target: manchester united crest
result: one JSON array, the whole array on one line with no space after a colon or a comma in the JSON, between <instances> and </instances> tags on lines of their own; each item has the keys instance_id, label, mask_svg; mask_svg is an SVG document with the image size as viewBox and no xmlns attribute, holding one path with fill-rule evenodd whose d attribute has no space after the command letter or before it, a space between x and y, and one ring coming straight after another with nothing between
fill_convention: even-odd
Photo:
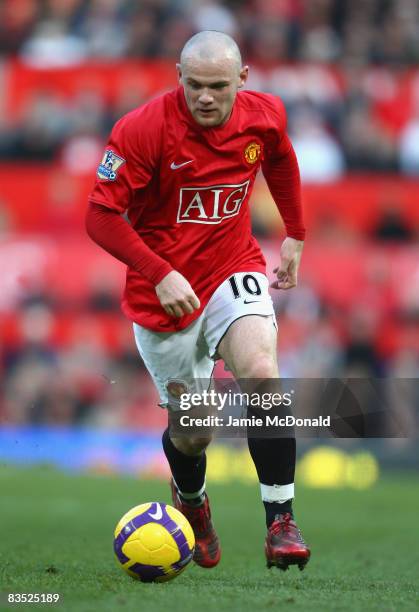
<instances>
[{"instance_id":1,"label":"manchester united crest","mask_svg":"<svg viewBox=\"0 0 419 612\"><path fill-rule=\"evenodd\" d=\"M251 143L247 145L244 151L244 155L246 160L249 164L255 164L259 159L261 152L261 145L256 142L251 142Z\"/></svg>"},{"instance_id":2,"label":"manchester united crest","mask_svg":"<svg viewBox=\"0 0 419 612\"><path fill-rule=\"evenodd\" d=\"M188 392L188 386L186 382L182 380L178 379L169 379L166 384L166 389L168 394L171 398L176 400L180 399L183 394Z\"/></svg>"}]
</instances>

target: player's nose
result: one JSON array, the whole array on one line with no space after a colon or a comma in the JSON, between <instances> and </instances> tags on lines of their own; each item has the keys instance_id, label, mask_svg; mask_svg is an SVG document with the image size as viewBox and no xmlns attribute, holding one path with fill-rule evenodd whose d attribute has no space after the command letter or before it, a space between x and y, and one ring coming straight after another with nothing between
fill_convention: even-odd
<instances>
[{"instance_id":1,"label":"player's nose","mask_svg":"<svg viewBox=\"0 0 419 612\"><path fill-rule=\"evenodd\" d=\"M199 102L202 104L210 104L212 103L214 99L212 95L207 91L204 90L200 95L199 98Z\"/></svg>"}]
</instances>

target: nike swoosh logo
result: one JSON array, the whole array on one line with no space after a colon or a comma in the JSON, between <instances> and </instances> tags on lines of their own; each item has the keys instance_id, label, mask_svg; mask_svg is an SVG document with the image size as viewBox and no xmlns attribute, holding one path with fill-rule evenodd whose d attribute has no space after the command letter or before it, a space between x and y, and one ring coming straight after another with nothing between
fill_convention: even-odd
<instances>
[{"instance_id":1,"label":"nike swoosh logo","mask_svg":"<svg viewBox=\"0 0 419 612\"><path fill-rule=\"evenodd\" d=\"M248 304L257 303L261 301L259 300L244 300L244 304Z\"/></svg>"},{"instance_id":2,"label":"nike swoosh logo","mask_svg":"<svg viewBox=\"0 0 419 612\"><path fill-rule=\"evenodd\" d=\"M193 162L193 160L189 160L180 164L175 164L175 162L172 162L170 166L171 169L174 170L178 169L184 166Z\"/></svg>"},{"instance_id":3,"label":"nike swoosh logo","mask_svg":"<svg viewBox=\"0 0 419 612\"><path fill-rule=\"evenodd\" d=\"M156 503L156 512L154 513L149 512L149 516L153 519L157 521L161 519L163 515L162 509L160 505L161 504Z\"/></svg>"}]
</instances>

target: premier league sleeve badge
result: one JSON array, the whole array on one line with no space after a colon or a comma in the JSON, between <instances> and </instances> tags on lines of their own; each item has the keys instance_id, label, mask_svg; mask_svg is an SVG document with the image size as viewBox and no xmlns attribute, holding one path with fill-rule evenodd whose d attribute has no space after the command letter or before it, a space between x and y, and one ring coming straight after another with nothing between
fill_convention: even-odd
<instances>
[{"instance_id":1,"label":"premier league sleeve badge","mask_svg":"<svg viewBox=\"0 0 419 612\"><path fill-rule=\"evenodd\" d=\"M117 155L111 150L106 150L97 171L97 175L99 179L115 181L117 177L117 173L119 168L124 164L126 160L121 157Z\"/></svg>"}]
</instances>

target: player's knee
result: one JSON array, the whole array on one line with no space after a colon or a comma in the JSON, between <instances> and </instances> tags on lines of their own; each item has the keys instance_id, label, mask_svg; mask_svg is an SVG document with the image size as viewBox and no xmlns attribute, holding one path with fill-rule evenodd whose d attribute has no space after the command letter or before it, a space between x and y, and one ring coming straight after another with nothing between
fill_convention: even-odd
<instances>
[{"instance_id":1,"label":"player's knee","mask_svg":"<svg viewBox=\"0 0 419 612\"><path fill-rule=\"evenodd\" d=\"M251 360L250 360L240 368L238 374L240 378L249 379L258 379L273 378L278 376L278 367L275 359L268 353L255 353Z\"/></svg>"},{"instance_id":2,"label":"player's knee","mask_svg":"<svg viewBox=\"0 0 419 612\"><path fill-rule=\"evenodd\" d=\"M181 446L183 447L179 449L185 454L190 455L197 455L204 451L210 443L212 439L212 436L200 436L186 437L181 439Z\"/></svg>"}]
</instances>

